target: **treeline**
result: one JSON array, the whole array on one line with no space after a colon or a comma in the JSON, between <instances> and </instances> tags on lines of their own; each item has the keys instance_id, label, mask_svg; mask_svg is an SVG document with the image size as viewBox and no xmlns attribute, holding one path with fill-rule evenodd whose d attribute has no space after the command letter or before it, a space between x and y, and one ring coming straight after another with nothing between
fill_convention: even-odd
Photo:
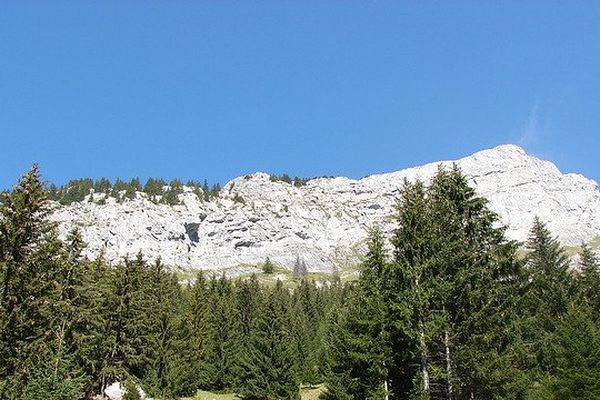
<instances>
[{"instance_id":1,"label":"treeline","mask_svg":"<svg viewBox=\"0 0 600 400\"><path fill-rule=\"evenodd\" d=\"M3 200L0 211L0 399L71 399L90 398L115 381L126 382L126 387L140 386L153 398L175 398L194 395L198 389L217 391L233 391L247 398L297 398L300 383L315 384L323 382L326 353L324 337L332 309L339 308L345 293L339 284L317 287L314 282L302 281L294 291L287 290L279 281L271 287L259 284L256 278L232 280L199 274L193 284L182 286L174 273L167 271L159 260L149 264L141 255L111 267L101 257L91 261L82 256L85 246L78 231L73 230L63 242L57 238L55 226L47 220L46 194L35 166Z\"/></svg>"},{"instance_id":2,"label":"treeline","mask_svg":"<svg viewBox=\"0 0 600 400\"><path fill-rule=\"evenodd\" d=\"M193 284L183 286L158 260L150 264L141 255L111 267L101 257L91 261L82 256L85 245L76 229L63 241L58 239L55 227L48 219L47 193L34 166L11 192L3 194L0 209L0 399L88 399L116 380L133 389L138 384L152 397L167 399L193 395L198 389L236 393L249 400L299 399L299 385L325 383L324 400L373 399L600 399L600 274L597 256L585 245L580 254L581 269L573 272L564 249L539 219L534 220L525 258L518 255L519 244L507 240L495 214L488 210L485 199L477 196L459 169L439 170L430 185L405 182L394 217L398 226L389 243L376 227L369 235L368 248L358 281L348 286L338 282L321 286L304 280L292 291L279 282L269 286L252 279L237 280L199 275ZM306 267L299 257L295 271L301 276Z\"/></svg>"},{"instance_id":3,"label":"treeline","mask_svg":"<svg viewBox=\"0 0 600 400\"><path fill-rule=\"evenodd\" d=\"M587 245L580 251L582 270L574 272L569 269L569 259L565 251L540 220L535 219L527 246L528 253L524 259L517 256L518 244L506 240L496 215L489 211L483 198L477 196L458 168L448 171L440 169L429 186L405 182L395 215L398 227L391 240L391 254L386 253L386 242L376 229L371 233L367 258L360 278L329 333L330 373L327 379L327 399L599 399L600 393L600 276L598 259Z\"/></svg>"},{"instance_id":4,"label":"treeline","mask_svg":"<svg viewBox=\"0 0 600 400\"><path fill-rule=\"evenodd\" d=\"M134 178L129 181L124 181L118 178L113 182L106 178L94 180L90 178L69 180L66 185L60 186L50 184L47 188L49 199L67 205L87 199L93 202L93 197L88 197L91 193L104 195L99 197L97 202L104 203L107 197L115 198L119 202L129 199L134 199L137 192L145 193L152 202L173 205L180 204L179 195L183 193L184 183L178 179L174 179L168 182L159 178L148 178L143 185L139 178ZM218 183L210 186L206 180L202 182L191 180L185 183L202 201L210 201L219 197L221 188Z\"/></svg>"},{"instance_id":5,"label":"treeline","mask_svg":"<svg viewBox=\"0 0 600 400\"><path fill-rule=\"evenodd\" d=\"M299 187L305 186L310 180L315 179L313 178L309 178L291 177L286 173L281 174L283 175L278 175L274 174L270 175L270 181L274 182L278 182L279 181L294 185L294 186Z\"/></svg>"}]
</instances>

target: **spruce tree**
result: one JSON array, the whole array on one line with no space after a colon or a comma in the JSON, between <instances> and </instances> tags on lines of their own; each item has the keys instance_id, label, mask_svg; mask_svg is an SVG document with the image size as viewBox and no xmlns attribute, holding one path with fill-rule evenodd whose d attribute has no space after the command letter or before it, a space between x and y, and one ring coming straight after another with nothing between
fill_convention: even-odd
<instances>
[{"instance_id":1,"label":"spruce tree","mask_svg":"<svg viewBox=\"0 0 600 400\"><path fill-rule=\"evenodd\" d=\"M543 374L555 373L556 363L551 348L547 345L556 330L558 321L563 317L574 296L574 281L568 270L569 266L569 258L557 239L553 237L543 222L536 217L532 226L527 246L529 252L526 263L527 281L526 294L523 299L523 307L526 311L526 317L527 324L523 325L525 339L533 349L533 366L528 366L532 373L538 371Z\"/></svg>"},{"instance_id":2,"label":"spruce tree","mask_svg":"<svg viewBox=\"0 0 600 400\"><path fill-rule=\"evenodd\" d=\"M264 274L272 274L274 271L274 266L269 257L267 257L262 267L262 270Z\"/></svg>"},{"instance_id":3,"label":"spruce tree","mask_svg":"<svg viewBox=\"0 0 600 400\"><path fill-rule=\"evenodd\" d=\"M204 341L204 364L201 373L204 388L216 391L222 391L233 388L236 382L236 372L235 355L239 351L237 337L239 333L239 326L236 318L234 289L232 283L223 275L218 279L213 277L209 283L208 309L202 322L206 329L206 337Z\"/></svg>"},{"instance_id":4,"label":"spruce tree","mask_svg":"<svg viewBox=\"0 0 600 400\"><path fill-rule=\"evenodd\" d=\"M20 392L25 386L30 374L44 352L45 336L49 334L48 304L54 289L53 285L54 275L58 267L61 244L57 239L52 223L48 222L47 217L50 211L37 165L33 165L29 172L24 175L12 191L3 195L0 208L0 397L9 399L22 397Z\"/></svg>"},{"instance_id":5,"label":"spruce tree","mask_svg":"<svg viewBox=\"0 0 600 400\"><path fill-rule=\"evenodd\" d=\"M352 293L344 310L335 317L328 338L330 360L325 399L380 399L388 395L389 385L388 367L390 363L390 344L387 326L389 322L382 291L384 271L387 267L387 257L385 252L383 236L378 229L373 229L370 234L368 244L369 251L361 270L361 276L358 285Z\"/></svg>"},{"instance_id":6,"label":"spruce tree","mask_svg":"<svg viewBox=\"0 0 600 400\"><path fill-rule=\"evenodd\" d=\"M548 381L549 388L553 398L560 399L600 399L600 327L593 319L591 310L587 307L570 306L565 313L564 318L559 321L556 333L550 345L556 354L557 369L559 372L556 377Z\"/></svg>"},{"instance_id":7,"label":"spruce tree","mask_svg":"<svg viewBox=\"0 0 600 400\"><path fill-rule=\"evenodd\" d=\"M594 252L589 245L584 243L581 247L579 255L580 263L579 261L580 270L578 276L579 289L583 301L594 310L598 310L595 313L597 320L600 320L600 261L598 257Z\"/></svg>"},{"instance_id":8,"label":"spruce tree","mask_svg":"<svg viewBox=\"0 0 600 400\"><path fill-rule=\"evenodd\" d=\"M147 329L142 339L146 344L144 351L148 364L143 373L141 381L149 395L163 397L175 395L179 388L177 383L178 379L173 373L178 369L173 367L176 359L177 345L178 331L181 327L179 318L183 311L182 306L182 291L175 275L166 271L159 257L149 269L148 273L147 288L149 296L145 313L146 324Z\"/></svg>"},{"instance_id":9,"label":"spruce tree","mask_svg":"<svg viewBox=\"0 0 600 400\"><path fill-rule=\"evenodd\" d=\"M308 270L305 262L304 259L297 255L294 265L293 272L293 277L298 280L303 278L308 274Z\"/></svg>"},{"instance_id":10,"label":"spruce tree","mask_svg":"<svg viewBox=\"0 0 600 400\"><path fill-rule=\"evenodd\" d=\"M292 339L290 332L289 308L290 300L289 293L283 286L282 282L278 280L276 286L268 293L263 314L257 319L253 335L249 338L250 346L248 351L244 356L239 394L245 398L258 400L281 399L299 399L299 381L297 375L297 355L294 346L290 346Z\"/></svg>"}]
</instances>

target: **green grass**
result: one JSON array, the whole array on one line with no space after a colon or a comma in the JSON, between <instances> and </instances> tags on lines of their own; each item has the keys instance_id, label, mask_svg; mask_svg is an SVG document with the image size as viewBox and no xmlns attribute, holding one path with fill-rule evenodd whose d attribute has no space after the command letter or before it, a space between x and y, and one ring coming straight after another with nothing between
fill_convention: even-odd
<instances>
[{"instance_id":1,"label":"green grass","mask_svg":"<svg viewBox=\"0 0 600 400\"><path fill-rule=\"evenodd\" d=\"M596 251L600 250L600 236L596 236L595 238L588 242L587 243L590 247L591 249ZM581 251L581 246L577 245L578 246L566 246L565 248L569 256L572 257L577 254Z\"/></svg>"},{"instance_id":2,"label":"green grass","mask_svg":"<svg viewBox=\"0 0 600 400\"><path fill-rule=\"evenodd\" d=\"M296 288L301 281L294 279L292 271L274 263L274 272L270 274L263 273L261 269L263 265L241 264L237 266L214 271L210 270L204 270L204 277L209 278L214 274L218 277L223 273L229 276L231 272L236 270L253 268L253 272L235 274L234 280L239 279L248 279L254 274L260 283L270 287L274 286L278 278L281 277L285 288ZM343 283L355 281L358 277L359 265L346 262L340 262L339 273L340 278ZM323 272L309 272L305 279L320 282L329 282L333 281L334 277L333 273ZM179 281L195 281L198 271L180 269L176 269L175 272Z\"/></svg>"},{"instance_id":3,"label":"green grass","mask_svg":"<svg viewBox=\"0 0 600 400\"><path fill-rule=\"evenodd\" d=\"M241 400L238 396L234 394L227 394L229 393L220 394L204 391L199 391L195 397L186 399L187 400ZM324 389L323 385L319 385L311 388L307 386L301 387L300 392L301 396L301 400L317 400Z\"/></svg>"},{"instance_id":4,"label":"green grass","mask_svg":"<svg viewBox=\"0 0 600 400\"><path fill-rule=\"evenodd\" d=\"M216 394L211 392L203 391L199 391L195 397L188 399L191 400L238 400L240 399L237 395L233 394Z\"/></svg>"}]
</instances>

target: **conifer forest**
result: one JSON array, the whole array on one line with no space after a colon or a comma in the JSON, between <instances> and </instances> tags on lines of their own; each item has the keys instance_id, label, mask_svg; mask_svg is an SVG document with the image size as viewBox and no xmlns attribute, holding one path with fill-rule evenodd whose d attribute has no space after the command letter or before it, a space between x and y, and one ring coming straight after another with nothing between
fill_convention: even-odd
<instances>
[{"instance_id":1,"label":"conifer forest","mask_svg":"<svg viewBox=\"0 0 600 400\"><path fill-rule=\"evenodd\" d=\"M232 278L200 271L192 281L184 281L159 259L148 259L142 254L110 264L100 255L92 259L83 256L86 244L76 226L66 238L59 238L57 227L49 218L54 204L81 201L92 187L107 193L125 191L125 196L143 190L152 195L161 191L165 181L151 181L144 189L140 183L77 181L77 191L45 185L35 164L0 201L0 399L46 400L100 399L107 386L121 381L129 399L139 398L138 387L151 399L194 398L199 390L234 394L243 400L299 400L301 387L322 387L320 398L327 400L378 399L394 400L531 399L600 399L600 261L586 243L580 247L580 268L572 268L570 256L541 220L535 219L526 244L508 240L496 214L490 211L484 198L478 196L458 167L439 170L430 183L404 181L393 216L396 228L390 238L373 225L356 281L346 282L333 275L330 281L315 282L306 277L307 265L298 258L293 287L280 281L265 284L257 276ZM218 196L219 186L195 183L200 196ZM292 180L287 175L274 180ZM296 177L298 186L306 182Z\"/></svg>"}]
</instances>

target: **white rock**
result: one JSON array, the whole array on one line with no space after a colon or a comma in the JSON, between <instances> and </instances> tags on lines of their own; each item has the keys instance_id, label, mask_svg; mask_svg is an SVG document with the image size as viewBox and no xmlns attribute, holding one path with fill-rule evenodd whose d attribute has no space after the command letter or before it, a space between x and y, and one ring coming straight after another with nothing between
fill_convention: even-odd
<instances>
[{"instance_id":1,"label":"white rock","mask_svg":"<svg viewBox=\"0 0 600 400\"><path fill-rule=\"evenodd\" d=\"M122 400L125 394L125 389L120 382L114 382L105 389L104 394L109 400ZM136 386L139 395L142 400L146 399L146 395L142 388L138 386Z\"/></svg>"},{"instance_id":2,"label":"white rock","mask_svg":"<svg viewBox=\"0 0 600 400\"><path fill-rule=\"evenodd\" d=\"M153 203L140 195L137 199L119 204L109 198L105 205L83 202L57 208L52 218L60 222L61 234L65 234L73 224L79 226L88 245L88 254L93 257L102 251L110 262L115 262L125 256L134 257L139 250L150 260L160 256L164 263L190 269L217 270L234 267L231 271L249 271L269 257L275 263L291 269L298 253L304 258L310 271L330 271L334 265L356 262L369 227L377 222L388 234L395 228L389 217L404 179L412 180L419 178L427 182L435 173L439 164L450 166L452 162L446 161L355 180L341 177L313 179L301 188L282 182L272 182L268 174L258 173L234 179L225 185L218 200L204 203L188 190L182 194L183 205L171 206ZM518 146L502 145L456 161L478 193L488 198L490 208L499 214L503 223L508 226L507 237L522 241L526 239L534 216L538 215L565 244L575 245L600 235L600 193L595 182L577 174L563 174L550 162L528 155ZM233 202L235 193L244 198L245 204Z\"/></svg>"}]
</instances>

